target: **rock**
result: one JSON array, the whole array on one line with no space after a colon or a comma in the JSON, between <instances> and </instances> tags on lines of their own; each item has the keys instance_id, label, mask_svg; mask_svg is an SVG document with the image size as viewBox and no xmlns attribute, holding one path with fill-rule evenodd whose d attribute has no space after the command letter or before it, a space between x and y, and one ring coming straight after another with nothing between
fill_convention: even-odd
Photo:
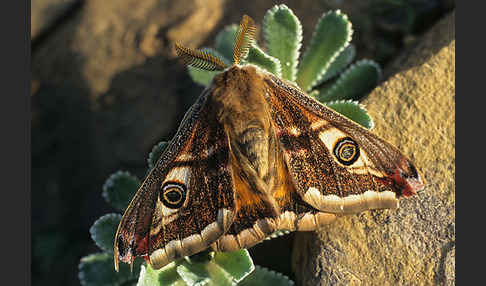
<instances>
[{"instance_id":1,"label":"rock","mask_svg":"<svg viewBox=\"0 0 486 286\"><path fill-rule=\"evenodd\" d=\"M371 211L341 218L316 233L296 233L293 252L293 269L298 285L454 285L455 245L455 37L455 13L453 12L442 20L423 36L418 45L396 61L388 69L399 73L388 72L390 78L373 91L363 103L376 123L374 132L396 146L411 158L421 170L427 182L425 191L410 199L402 200L397 211Z\"/></svg>"},{"instance_id":2,"label":"rock","mask_svg":"<svg viewBox=\"0 0 486 286\"><path fill-rule=\"evenodd\" d=\"M32 66L33 79L43 86L68 86L86 91L83 95L89 102L89 109L95 122L92 132L95 143L95 156L99 158L98 166L104 171L102 176L106 176L118 167L123 168L120 161L127 165L144 163L145 158L154 144L163 139L170 139L184 113L202 89L194 84L187 75L184 66L171 56L173 43L177 41L185 45L196 46L201 44L221 18L222 4L220 0L206 1L194 0L186 1L186 6L178 5L171 1L133 1L85 1L83 8L61 27L33 53ZM187 25L193 25L190 38L187 29Z\"/></svg>"},{"instance_id":3,"label":"rock","mask_svg":"<svg viewBox=\"0 0 486 286\"><path fill-rule=\"evenodd\" d=\"M66 11L79 1L73 0L37 0L31 2L31 38L32 40L36 39L39 35L50 27L57 19L61 18Z\"/></svg>"},{"instance_id":4,"label":"rock","mask_svg":"<svg viewBox=\"0 0 486 286\"><path fill-rule=\"evenodd\" d=\"M443 273L440 274L442 274L446 277L445 281L447 286L451 285L455 285L455 244L451 243L452 248L450 248L445 257L443 268Z\"/></svg>"}]
</instances>

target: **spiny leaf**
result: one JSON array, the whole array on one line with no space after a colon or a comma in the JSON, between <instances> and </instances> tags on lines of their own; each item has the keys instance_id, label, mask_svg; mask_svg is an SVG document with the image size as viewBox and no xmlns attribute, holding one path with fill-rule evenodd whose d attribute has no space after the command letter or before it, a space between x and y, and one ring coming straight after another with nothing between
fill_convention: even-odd
<instances>
[{"instance_id":1,"label":"spiny leaf","mask_svg":"<svg viewBox=\"0 0 486 286\"><path fill-rule=\"evenodd\" d=\"M192 254L194 255L184 257L184 259L190 263L207 263L214 258L214 252L209 250L210 249L207 249L195 254Z\"/></svg>"},{"instance_id":2,"label":"spiny leaf","mask_svg":"<svg viewBox=\"0 0 486 286\"><path fill-rule=\"evenodd\" d=\"M141 183L139 179L135 176L126 171L117 171L108 178L103 186L102 195L109 204L113 207L123 212L127 207L133 196L138 189Z\"/></svg>"},{"instance_id":3,"label":"spiny leaf","mask_svg":"<svg viewBox=\"0 0 486 286\"><path fill-rule=\"evenodd\" d=\"M201 50L196 50L184 47L177 43L175 44L176 52L183 62L188 66L193 66L193 67L209 71L219 70L219 71L223 70L227 67L222 60L208 52Z\"/></svg>"},{"instance_id":4,"label":"spiny leaf","mask_svg":"<svg viewBox=\"0 0 486 286\"><path fill-rule=\"evenodd\" d=\"M100 247L104 251L108 253L113 253L114 238L118 226L120 222L122 217L120 214L111 213L102 216L97 220L95 222L90 229L90 233L92 238L98 247Z\"/></svg>"},{"instance_id":5,"label":"spiny leaf","mask_svg":"<svg viewBox=\"0 0 486 286\"><path fill-rule=\"evenodd\" d=\"M177 266L176 269L177 272L184 282L188 285L197 285L199 286L208 285L211 280L210 275L206 268L204 264L196 263L198 264L192 264L184 263ZM222 273L218 273L215 278L223 285L229 285L229 279L225 279L225 277L220 277Z\"/></svg>"},{"instance_id":6,"label":"spiny leaf","mask_svg":"<svg viewBox=\"0 0 486 286\"><path fill-rule=\"evenodd\" d=\"M245 249L235 251L231 252L216 252L214 256L213 262L220 267L226 271L232 278L233 283L238 283L246 277L253 271L255 267L251 258L247 250Z\"/></svg>"},{"instance_id":7,"label":"spiny leaf","mask_svg":"<svg viewBox=\"0 0 486 286\"><path fill-rule=\"evenodd\" d=\"M354 45L353 44L349 44L335 59L330 65L328 69L326 71L321 80L316 84L319 84L328 80L332 78L344 70L353 60L356 54L356 49Z\"/></svg>"},{"instance_id":8,"label":"spiny leaf","mask_svg":"<svg viewBox=\"0 0 486 286\"><path fill-rule=\"evenodd\" d=\"M245 58L248 53L250 47L254 41L254 36L256 29L253 19L246 15L244 15L241 21L235 40L233 51L233 63L238 64L241 60Z\"/></svg>"},{"instance_id":9,"label":"spiny leaf","mask_svg":"<svg viewBox=\"0 0 486 286\"><path fill-rule=\"evenodd\" d=\"M329 12L323 15L316 26L309 46L304 54L303 58L299 65L296 82L304 91L308 91L321 79L331 63L348 44L351 40L352 30L351 24L346 15L337 10Z\"/></svg>"},{"instance_id":10,"label":"spiny leaf","mask_svg":"<svg viewBox=\"0 0 486 286\"><path fill-rule=\"evenodd\" d=\"M343 115L361 125L368 129L372 129L374 125L373 121L367 112L365 108L355 101L347 100L341 100L339 101L335 101L327 103L326 104L328 107Z\"/></svg>"},{"instance_id":11,"label":"spiny leaf","mask_svg":"<svg viewBox=\"0 0 486 286\"><path fill-rule=\"evenodd\" d=\"M166 141L162 141L155 145L154 146L149 154L147 161L148 165L148 168L151 169L155 166L158 160L163 153L166 147L168 146L168 142Z\"/></svg>"},{"instance_id":12,"label":"spiny leaf","mask_svg":"<svg viewBox=\"0 0 486 286\"><path fill-rule=\"evenodd\" d=\"M317 90L313 90L309 92L308 95L314 98L318 99L319 91Z\"/></svg>"},{"instance_id":13,"label":"spiny leaf","mask_svg":"<svg viewBox=\"0 0 486 286\"><path fill-rule=\"evenodd\" d=\"M169 264L158 270L154 270L150 265L144 266L142 264L138 282L136 286L152 286L156 285L165 286L188 286L184 281L179 275L176 270L176 264L173 262Z\"/></svg>"},{"instance_id":14,"label":"spiny leaf","mask_svg":"<svg viewBox=\"0 0 486 286\"><path fill-rule=\"evenodd\" d=\"M188 72L193 81L205 87L209 86L209 85L214 77L216 75L221 72L217 71L209 71L203 70L189 66L188 67Z\"/></svg>"},{"instance_id":15,"label":"spiny leaf","mask_svg":"<svg viewBox=\"0 0 486 286\"><path fill-rule=\"evenodd\" d=\"M268 55L255 45L252 45L249 50L248 55L245 61L249 63L254 64L270 72L279 77L281 76L281 65L278 59Z\"/></svg>"},{"instance_id":16,"label":"spiny leaf","mask_svg":"<svg viewBox=\"0 0 486 286\"><path fill-rule=\"evenodd\" d=\"M79 266L79 279L82 286L96 286L117 285L121 285L131 280L135 281L138 276L142 260L136 259L132 274L128 265L129 264L122 264L118 273L113 269L113 256L108 253L95 253L81 258Z\"/></svg>"},{"instance_id":17,"label":"spiny leaf","mask_svg":"<svg viewBox=\"0 0 486 286\"><path fill-rule=\"evenodd\" d=\"M252 273L238 284L240 286L253 286L260 285L291 286L295 283L286 276L282 274L257 265Z\"/></svg>"},{"instance_id":18,"label":"spiny leaf","mask_svg":"<svg viewBox=\"0 0 486 286\"><path fill-rule=\"evenodd\" d=\"M364 96L374 88L378 83L381 77L381 70L378 64L370 60L361 60L352 65L344 72L340 76L336 82L327 90L321 90L318 97L320 101L327 102L337 100L349 99L358 100Z\"/></svg>"},{"instance_id":19,"label":"spiny leaf","mask_svg":"<svg viewBox=\"0 0 486 286\"><path fill-rule=\"evenodd\" d=\"M216 285L220 286L231 285L236 285L251 273L255 268L246 248L233 252L205 252L201 255L186 257L173 262L165 266L158 270L154 270L149 266L143 267L138 284L139 286L148 285Z\"/></svg>"},{"instance_id":20,"label":"spiny leaf","mask_svg":"<svg viewBox=\"0 0 486 286\"><path fill-rule=\"evenodd\" d=\"M292 81L295 81L296 77L297 67L302 38L302 27L299 20L294 14L286 5L282 4L283 5L276 5L265 14L263 22L263 29L267 50L270 55L280 60L282 71L282 78Z\"/></svg>"},{"instance_id":21,"label":"spiny leaf","mask_svg":"<svg viewBox=\"0 0 486 286\"><path fill-rule=\"evenodd\" d=\"M198 260L191 259L184 261L177 267L177 271L179 274L188 285L219 285L223 286L228 285L236 285L253 271L254 267L253 263L246 249L230 252L211 252L213 258L210 260L200 260L203 262L193 262Z\"/></svg>"}]
</instances>

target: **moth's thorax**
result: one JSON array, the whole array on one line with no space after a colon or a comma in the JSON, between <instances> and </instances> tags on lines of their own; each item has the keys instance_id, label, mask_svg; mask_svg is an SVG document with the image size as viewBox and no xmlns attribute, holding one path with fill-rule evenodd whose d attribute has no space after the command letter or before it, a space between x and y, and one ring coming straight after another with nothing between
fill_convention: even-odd
<instances>
[{"instance_id":1,"label":"moth's thorax","mask_svg":"<svg viewBox=\"0 0 486 286\"><path fill-rule=\"evenodd\" d=\"M266 89L264 79L265 74L253 65L247 65L242 67L235 65L215 77L210 88L212 89L212 98L222 106L220 115L221 117L238 115L242 116L246 115L250 118L264 111L265 100L263 96Z\"/></svg>"}]
</instances>

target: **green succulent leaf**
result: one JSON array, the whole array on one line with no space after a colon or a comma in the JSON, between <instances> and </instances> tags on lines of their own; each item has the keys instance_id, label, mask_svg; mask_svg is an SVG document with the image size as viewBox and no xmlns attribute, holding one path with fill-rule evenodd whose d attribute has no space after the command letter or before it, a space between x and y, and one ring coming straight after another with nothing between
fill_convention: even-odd
<instances>
[{"instance_id":1,"label":"green succulent leaf","mask_svg":"<svg viewBox=\"0 0 486 286\"><path fill-rule=\"evenodd\" d=\"M233 57L233 48L235 40L238 27L238 25L234 24L227 26L222 30L220 31L216 37L215 42L215 47L218 52L225 58L228 59L232 59Z\"/></svg>"},{"instance_id":2,"label":"green succulent leaf","mask_svg":"<svg viewBox=\"0 0 486 286\"><path fill-rule=\"evenodd\" d=\"M228 253L222 252L211 253L212 260L201 260L201 262L196 262L193 259L184 261L177 267L177 271L184 281L189 285L219 285L223 286L228 285L235 285L253 271L254 267L253 263L246 249L244 249Z\"/></svg>"},{"instance_id":3,"label":"green succulent leaf","mask_svg":"<svg viewBox=\"0 0 486 286\"><path fill-rule=\"evenodd\" d=\"M349 44L335 59L330 65L328 69L327 69L319 83L324 82L334 77L344 70L353 60L356 54L356 49L354 45L353 44Z\"/></svg>"},{"instance_id":4,"label":"green succulent leaf","mask_svg":"<svg viewBox=\"0 0 486 286\"><path fill-rule=\"evenodd\" d=\"M213 78L216 74L220 73L220 71L209 71L197 68L192 66L187 66L188 72L191 77L193 81L203 86L208 86L211 82ZM206 51L219 58L227 65L229 65L229 62L224 56L214 49L205 47L207 48L201 48L202 51Z\"/></svg>"},{"instance_id":5,"label":"green succulent leaf","mask_svg":"<svg viewBox=\"0 0 486 286\"><path fill-rule=\"evenodd\" d=\"M252 260L247 250L245 249L235 251L231 252L216 252L214 256L213 262L221 268L232 277L233 283L238 283L251 273L254 269L254 265Z\"/></svg>"},{"instance_id":6,"label":"green succulent leaf","mask_svg":"<svg viewBox=\"0 0 486 286\"><path fill-rule=\"evenodd\" d=\"M264 267L259 266L255 266L255 270L247 277L238 284L240 286L253 286L262 285L289 286L294 285L294 282L284 275L280 273L268 269Z\"/></svg>"},{"instance_id":7,"label":"green succulent leaf","mask_svg":"<svg viewBox=\"0 0 486 286\"><path fill-rule=\"evenodd\" d=\"M342 100L340 101L335 101L327 103L326 104L328 107L343 115L359 124L368 129L372 129L374 125L373 121L367 112L365 108L355 101L347 100Z\"/></svg>"},{"instance_id":8,"label":"green succulent leaf","mask_svg":"<svg viewBox=\"0 0 486 286\"><path fill-rule=\"evenodd\" d=\"M281 66L279 60L269 55L264 52L258 47L256 45L252 45L249 50L247 57L245 59L245 63L250 63L260 67L275 75L279 78L281 75Z\"/></svg>"},{"instance_id":9,"label":"green succulent leaf","mask_svg":"<svg viewBox=\"0 0 486 286\"><path fill-rule=\"evenodd\" d=\"M177 266L176 270L179 275L186 284L191 286L194 285L209 285L209 284L213 278L222 285L228 285L229 281L229 278L224 276L225 275L221 271L214 273L214 272L210 274L207 268L208 264L197 263L191 264L187 263L183 263Z\"/></svg>"},{"instance_id":10,"label":"green succulent leaf","mask_svg":"<svg viewBox=\"0 0 486 286\"><path fill-rule=\"evenodd\" d=\"M359 100L374 88L378 83L381 77L381 70L378 64L370 60L361 60L352 65L344 72L340 76L332 86L326 90L321 90L318 97L320 101L325 102L348 99Z\"/></svg>"},{"instance_id":11,"label":"green succulent leaf","mask_svg":"<svg viewBox=\"0 0 486 286\"><path fill-rule=\"evenodd\" d=\"M121 285L130 281L135 281L139 274L141 261L136 259L134 263L133 273L132 273L128 264L122 263L120 266L118 274L114 269L113 255L108 253L95 253L81 258L79 266L79 279L82 286L96 286L117 285Z\"/></svg>"},{"instance_id":12,"label":"green succulent leaf","mask_svg":"<svg viewBox=\"0 0 486 286\"><path fill-rule=\"evenodd\" d=\"M147 161L149 170L151 170L156 164L158 160L163 153L167 146L168 146L168 142L166 141L162 141L160 142L154 146L149 154Z\"/></svg>"},{"instance_id":13,"label":"green succulent leaf","mask_svg":"<svg viewBox=\"0 0 486 286\"><path fill-rule=\"evenodd\" d=\"M246 249L233 252L212 252L206 251L199 255L183 258L169 264L158 270L154 270L149 266L142 268L141 276L137 285L219 285L223 286L228 285L235 285L241 281L254 270L254 265Z\"/></svg>"},{"instance_id":14,"label":"green succulent leaf","mask_svg":"<svg viewBox=\"0 0 486 286\"><path fill-rule=\"evenodd\" d=\"M352 26L346 15L337 10L326 13L321 17L315 28L310 44L304 53L303 58L299 65L296 82L305 91L309 91L316 83L320 81L332 62L350 42L352 33Z\"/></svg>"},{"instance_id":15,"label":"green succulent leaf","mask_svg":"<svg viewBox=\"0 0 486 286\"><path fill-rule=\"evenodd\" d=\"M173 262L169 264L158 270L154 270L150 265L144 266L143 264L141 267L140 276L138 280L137 286L155 286L159 285L168 286L187 286L187 285L177 272L176 267L176 263Z\"/></svg>"},{"instance_id":16,"label":"green succulent leaf","mask_svg":"<svg viewBox=\"0 0 486 286\"><path fill-rule=\"evenodd\" d=\"M267 51L270 55L277 58L281 62L282 76L283 78L291 81L295 81L298 61L302 39L302 27L299 20L294 14L286 5L282 4L283 5L276 5L265 14L263 22L263 32L266 43Z\"/></svg>"},{"instance_id":17,"label":"green succulent leaf","mask_svg":"<svg viewBox=\"0 0 486 286\"><path fill-rule=\"evenodd\" d=\"M122 211L127 208L129 203L141 184L140 180L135 176L126 171L117 171L108 178L103 186L102 195L109 204L116 209Z\"/></svg>"},{"instance_id":18,"label":"green succulent leaf","mask_svg":"<svg viewBox=\"0 0 486 286\"><path fill-rule=\"evenodd\" d=\"M114 238L118 226L121 220L122 216L119 214L114 213L110 213L102 216L97 220L95 222L90 229L90 233L93 240L99 248L108 253L113 253Z\"/></svg>"},{"instance_id":19,"label":"green succulent leaf","mask_svg":"<svg viewBox=\"0 0 486 286\"><path fill-rule=\"evenodd\" d=\"M317 90L313 90L309 92L308 95L316 99L318 99L319 91Z\"/></svg>"},{"instance_id":20,"label":"green succulent leaf","mask_svg":"<svg viewBox=\"0 0 486 286\"><path fill-rule=\"evenodd\" d=\"M187 67L189 74L193 81L205 87L209 86L211 82L215 75L216 75L221 71L208 71L200 69L190 66Z\"/></svg>"},{"instance_id":21,"label":"green succulent leaf","mask_svg":"<svg viewBox=\"0 0 486 286\"><path fill-rule=\"evenodd\" d=\"M202 264L209 263L214 257L214 252L213 252L208 249L205 250L200 252L184 258L184 259L190 263L204 263Z\"/></svg>"}]
</instances>

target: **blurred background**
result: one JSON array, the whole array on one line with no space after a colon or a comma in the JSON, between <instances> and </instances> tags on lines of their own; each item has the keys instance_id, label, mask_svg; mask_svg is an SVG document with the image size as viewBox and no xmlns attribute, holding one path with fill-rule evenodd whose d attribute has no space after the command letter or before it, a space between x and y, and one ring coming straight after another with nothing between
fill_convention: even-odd
<instances>
[{"instance_id":1,"label":"blurred background","mask_svg":"<svg viewBox=\"0 0 486 286\"><path fill-rule=\"evenodd\" d=\"M303 49L307 46L315 25L322 14L330 9L339 9L348 15L354 30L352 43L357 47L357 59L368 58L377 61L385 71L388 63L443 16L455 8L455 0L374 0L358 1L346 0L244 1L222 0L104 0L38 0L31 3L32 90L31 102L32 118L32 279L33 285L79 285L78 266L80 258L99 250L90 238L89 229L97 217L113 211L100 195L106 178L117 170L128 171L143 180L147 166L147 156L153 146L161 140L170 140L185 112L204 88L191 81L184 66L175 58L173 44L177 42L189 47L213 46L216 34L227 25L239 22L243 13L251 16L259 27L266 11L276 4L286 4L301 21L303 28ZM291 278L290 257L292 234L256 246L250 250L255 263L281 272ZM260 46L264 46L261 35L257 35Z\"/></svg>"}]
</instances>

